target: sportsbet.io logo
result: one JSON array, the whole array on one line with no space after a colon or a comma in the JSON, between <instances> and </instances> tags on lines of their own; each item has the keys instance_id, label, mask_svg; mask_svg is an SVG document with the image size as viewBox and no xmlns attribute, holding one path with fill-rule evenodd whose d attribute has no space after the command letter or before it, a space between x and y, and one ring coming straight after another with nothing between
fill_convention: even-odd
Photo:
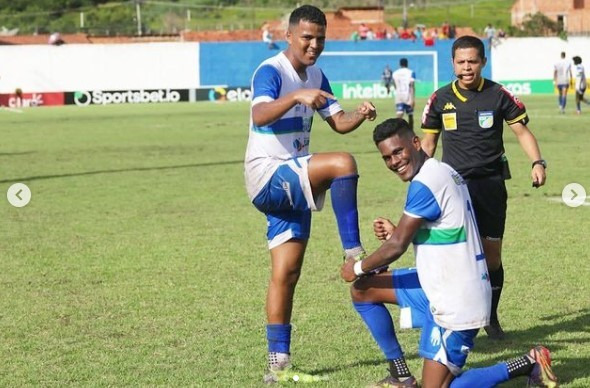
<instances>
[{"instance_id":1,"label":"sportsbet.io logo","mask_svg":"<svg viewBox=\"0 0 590 388\"><path fill-rule=\"evenodd\" d=\"M90 104L91 103L92 95L88 92L82 92L78 91L74 93L74 101L75 105L80 106L86 106Z\"/></svg>"},{"instance_id":2,"label":"sportsbet.io logo","mask_svg":"<svg viewBox=\"0 0 590 388\"><path fill-rule=\"evenodd\" d=\"M91 104L98 105L104 105L130 103L134 104L139 103L156 103L177 102L181 101L181 94L178 90L162 89L157 90L139 90L135 91L131 90L123 91L78 91L73 93L73 101L76 106L87 106Z\"/></svg>"}]
</instances>

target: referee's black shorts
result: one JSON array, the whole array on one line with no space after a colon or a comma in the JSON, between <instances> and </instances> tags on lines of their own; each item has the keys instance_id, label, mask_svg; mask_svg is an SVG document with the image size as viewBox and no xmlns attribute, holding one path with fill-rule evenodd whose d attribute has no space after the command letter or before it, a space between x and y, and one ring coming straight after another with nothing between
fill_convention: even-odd
<instances>
[{"instance_id":1,"label":"referee's black shorts","mask_svg":"<svg viewBox=\"0 0 590 388\"><path fill-rule=\"evenodd\" d=\"M477 223L480 234L483 238L495 239L499 239L503 238L505 227L507 204L507 192L504 180L501 175L494 175L485 177L470 179L466 180L474 209Z\"/></svg>"}]
</instances>

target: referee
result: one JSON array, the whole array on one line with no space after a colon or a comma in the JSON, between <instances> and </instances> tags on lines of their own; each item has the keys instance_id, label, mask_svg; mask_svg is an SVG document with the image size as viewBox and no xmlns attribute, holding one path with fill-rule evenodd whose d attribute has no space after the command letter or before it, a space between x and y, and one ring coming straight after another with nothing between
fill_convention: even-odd
<instances>
[{"instance_id":1,"label":"referee","mask_svg":"<svg viewBox=\"0 0 590 388\"><path fill-rule=\"evenodd\" d=\"M484 328L490 339L503 339L504 333L498 319L497 309L504 281L504 272L501 258L502 240L505 228L507 201L507 193L504 180L510 178L507 161L504 156L503 133L503 120L507 123L517 138L521 147L532 162L531 175L534 188L545 184L547 163L543 159L536 139L527 126L529 120L524 104L501 85L482 77L481 73L487 61L483 43L478 37L464 36L457 39L452 46L453 67L457 80L437 90L429 99L424 109L422 125L423 132L422 147L429 156L434 155L439 137L442 133L443 152L442 160L458 171L467 182L486 259L492 288L492 307L489 325Z\"/></svg>"}]
</instances>

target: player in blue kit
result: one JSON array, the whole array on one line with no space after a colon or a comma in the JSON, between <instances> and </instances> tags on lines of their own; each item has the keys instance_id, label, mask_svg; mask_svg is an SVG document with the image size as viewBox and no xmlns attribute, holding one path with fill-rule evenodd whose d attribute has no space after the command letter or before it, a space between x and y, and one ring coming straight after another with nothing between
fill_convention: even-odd
<instances>
[{"instance_id":1,"label":"player in blue kit","mask_svg":"<svg viewBox=\"0 0 590 388\"><path fill-rule=\"evenodd\" d=\"M375 234L384 244L363 260L348 259L342 266L341 275L345 281L355 281L350 290L354 306L362 318L390 364L390 375L375 385L379 387L417 387L416 379L411 374L396 336L392 319L384 303L398 304L400 308L400 327L421 327L419 354L424 359L422 387L473 387L488 388L519 376L528 376L531 386L554 387L558 382L552 371L549 351L541 346L533 348L529 353L518 358L489 367L473 369L461 372L478 331L490 321L491 289L487 267L467 185L459 173L446 164L428 157L422 149L421 142L404 119L389 119L378 125L373 134L373 138L387 167L405 182L410 182L403 214L397 226L386 219L378 218L374 223ZM411 242L414 246L416 268L403 269L372 275L370 271L392 263L406 251Z\"/></svg>"},{"instance_id":2,"label":"player in blue kit","mask_svg":"<svg viewBox=\"0 0 590 388\"><path fill-rule=\"evenodd\" d=\"M322 208L326 191L330 190L332 203L344 252L347 257L361 257L364 253L360 238L356 197L357 193L358 172L355 160L349 153L337 152L309 154L309 146L314 112L318 112L334 131L343 134L353 131L366 120L375 120L376 108L369 102L364 102L354 111L345 113L332 93L329 81L315 63L324 49L327 22L324 13L314 6L304 5L294 10L290 16L286 38L289 48L264 62L255 70L252 82L253 93L249 137L245 159L245 176L248 195L255 207L267 216L267 236L271 259L272 271L266 299L268 354L268 370L264 378L265 383L274 383L281 379L281 373L290 368L291 316L294 291L298 281L310 232L311 212Z\"/></svg>"}]
</instances>

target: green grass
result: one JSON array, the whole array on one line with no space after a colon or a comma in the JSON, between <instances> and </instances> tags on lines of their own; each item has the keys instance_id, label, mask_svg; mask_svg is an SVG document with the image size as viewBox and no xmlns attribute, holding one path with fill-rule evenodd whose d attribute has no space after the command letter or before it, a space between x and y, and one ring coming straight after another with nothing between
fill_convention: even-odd
<instances>
[{"instance_id":1,"label":"green grass","mask_svg":"<svg viewBox=\"0 0 590 388\"><path fill-rule=\"evenodd\" d=\"M32 190L31 204L19 210L0 200L0 386L259 386L266 356L264 301L269 270L264 217L250 205L244 189L242 160L247 139L248 105L244 103L201 103L197 104L40 108L25 110L22 114L0 111L0 190L4 193L13 182L25 182ZM536 190L530 187L529 164L511 132L504 135L513 177L509 182L509 215L505 244L506 283L500 313L510 338L498 344L480 335L467 366L478 367L519 355L539 342L553 350L555 370L565 387L590 387L590 295L587 239L590 207L570 208L547 199L560 196L563 185L576 180L590 190L588 157L590 114L558 116L554 97L526 97L533 130L549 163L547 186ZM313 230L294 306L293 352L296 365L305 372L326 373L330 380L317 386L336 387L363 386L384 376L385 368L381 355L349 302L348 286L339 279L340 246L329 202L324 211L314 215ZM362 234L369 250L378 247L371 234L371 220L380 214L398 220L407 187L386 170L370 139L373 124L366 124L350 135L338 136L317 119L314 129L312 151L347 150L355 154L360 168L359 200ZM420 377L421 360L416 356L418 331L398 331L412 371ZM379 121L391 114L391 101L378 100ZM409 252L395 266L411 266L412 258ZM523 378L505 387L523 387ZM345 107L354 107L358 101L344 101Z\"/></svg>"}]
</instances>

